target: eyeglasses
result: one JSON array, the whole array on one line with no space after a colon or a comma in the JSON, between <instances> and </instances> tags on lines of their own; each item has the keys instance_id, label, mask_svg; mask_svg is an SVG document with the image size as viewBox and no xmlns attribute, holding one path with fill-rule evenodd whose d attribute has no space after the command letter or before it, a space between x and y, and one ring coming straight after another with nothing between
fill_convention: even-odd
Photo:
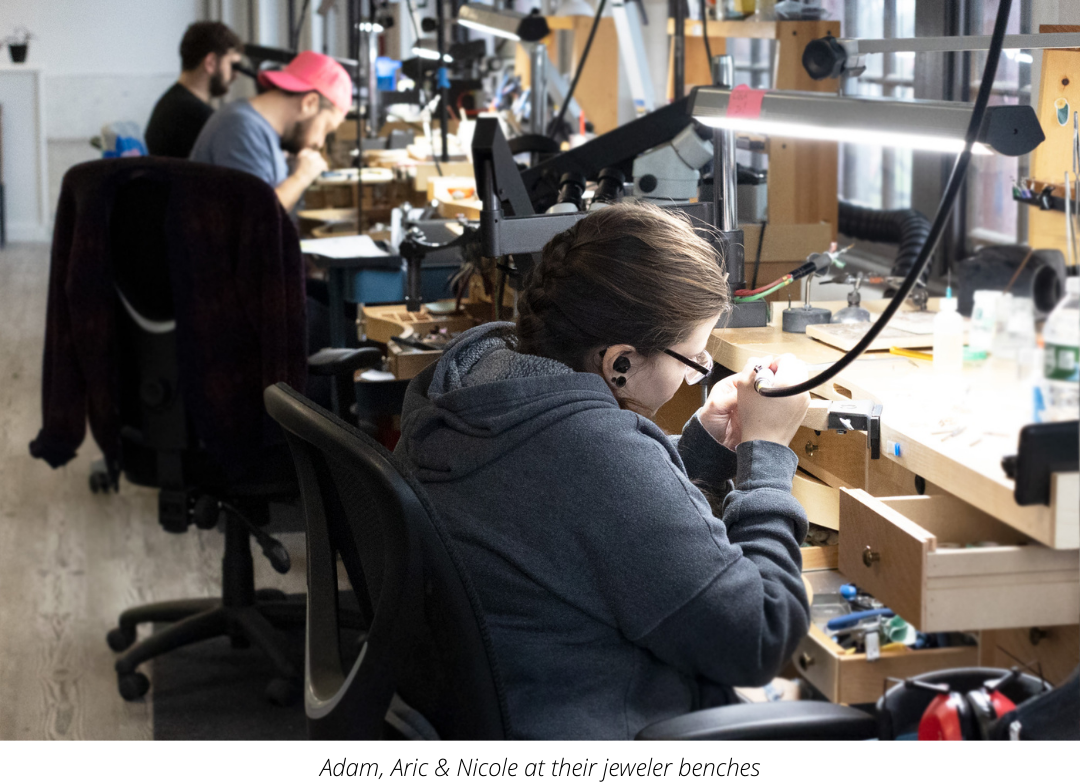
<instances>
[{"instance_id":1,"label":"eyeglasses","mask_svg":"<svg viewBox=\"0 0 1080 782\"><path fill-rule=\"evenodd\" d=\"M694 385L700 382L709 375L714 365L713 359L709 351L703 351L692 359L685 357L678 353L669 349L664 349L664 353L676 359L686 365L685 380L688 385Z\"/></svg>"}]
</instances>

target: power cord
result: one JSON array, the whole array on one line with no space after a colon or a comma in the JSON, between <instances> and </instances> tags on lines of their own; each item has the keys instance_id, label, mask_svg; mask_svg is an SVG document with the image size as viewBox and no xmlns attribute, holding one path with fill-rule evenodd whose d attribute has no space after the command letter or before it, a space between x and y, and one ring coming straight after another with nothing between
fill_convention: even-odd
<instances>
[{"instance_id":1,"label":"power cord","mask_svg":"<svg viewBox=\"0 0 1080 782\"><path fill-rule=\"evenodd\" d=\"M973 147L982 124L998 65L1012 0L1000 0L983 75L966 134L964 147L955 163L926 241L918 257L891 301L877 321L873 323L859 343L835 363L807 381L788 387L761 387L758 392L764 397L787 397L808 392L832 379L857 359L874 341L906 299L929 261L947 224L968 169Z\"/></svg>"},{"instance_id":2,"label":"power cord","mask_svg":"<svg viewBox=\"0 0 1080 782\"><path fill-rule=\"evenodd\" d=\"M581 58L558 115L549 127L547 137L554 139L557 132L561 127L587 60L595 34L606 5L606 0L600 0Z\"/></svg>"}]
</instances>

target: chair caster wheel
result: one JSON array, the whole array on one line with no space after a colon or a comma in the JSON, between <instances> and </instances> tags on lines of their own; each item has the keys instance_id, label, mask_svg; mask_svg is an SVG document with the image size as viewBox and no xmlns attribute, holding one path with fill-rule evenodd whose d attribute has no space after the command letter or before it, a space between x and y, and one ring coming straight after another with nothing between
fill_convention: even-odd
<instances>
[{"instance_id":1,"label":"chair caster wheel","mask_svg":"<svg viewBox=\"0 0 1080 782\"><path fill-rule=\"evenodd\" d=\"M292 680L280 677L272 679L266 688L265 693L267 699L275 705L282 707L287 707L293 705L298 699L300 695L300 688L297 683Z\"/></svg>"},{"instance_id":2,"label":"chair caster wheel","mask_svg":"<svg viewBox=\"0 0 1080 782\"><path fill-rule=\"evenodd\" d=\"M92 493L97 494L99 493L108 494L111 488L111 484L107 473L102 473L92 472L89 476L88 481L89 487Z\"/></svg>"},{"instance_id":3,"label":"chair caster wheel","mask_svg":"<svg viewBox=\"0 0 1080 782\"><path fill-rule=\"evenodd\" d=\"M134 701L140 699L148 692L150 685L148 678L140 672L135 672L127 674L118 674L118 683L119 691L123 699L127 701Z\"/></svg>"},{"instance_id":4,"label":"chair caster wheel","mask_svg":"<svg viewBox=\"0 0 1080 782\"><path fill-rule=\"evenodd\" d=\"M137 636L134 626L128 630L122 627L118 627L109 631L106 638L108 645L112 651L119 653L124 651L134 644Z\"/></svg>"},{"instance_id":5,"label":"chair caster wheel","mask_svg":"<svg viewBox=\"0 0 1080 782\"><path fill-rule=\"evenodd\" d=\"M283 602L287 600L287 594L280 590L271 588L256 589L255 596L258 601L271 602Z\"/></svg>"}]
</instances>

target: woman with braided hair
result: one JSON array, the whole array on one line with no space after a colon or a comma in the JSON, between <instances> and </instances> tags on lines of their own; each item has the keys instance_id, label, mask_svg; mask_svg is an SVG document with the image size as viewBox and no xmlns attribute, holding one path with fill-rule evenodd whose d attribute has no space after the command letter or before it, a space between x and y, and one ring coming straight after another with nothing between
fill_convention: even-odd
<instances>
[{"instance_id":1,"label":"woman with braided hair","mask_svg":"<svg viewBox=\"0 0 1080 782\"><path fill-rule=\"evenodd\" d=\"M801 577L799 545L807 530L806 514L790 493L798 458L787 446L803 418L809 397L764 398L752 390L753 368L718 383L679 437L666 436L650 419L684 382L701 382L713 364L705 348L711 331L729 308L726 281L713 248L679 215L644 205L619 204L591 214L547 244L520 297L518 323L491 323L470 330L450 344L442 358L409 384L398 451L425 486L479 595L506 693L511 734L519 738L627 739L657 720L733 701L732 687L765 685L779 672L808 628L809 608ZM806 377L800 362L788 356L763 360L785 385ZM716 516L705 493L723 504Z\"/></svg>"}]
</instances>

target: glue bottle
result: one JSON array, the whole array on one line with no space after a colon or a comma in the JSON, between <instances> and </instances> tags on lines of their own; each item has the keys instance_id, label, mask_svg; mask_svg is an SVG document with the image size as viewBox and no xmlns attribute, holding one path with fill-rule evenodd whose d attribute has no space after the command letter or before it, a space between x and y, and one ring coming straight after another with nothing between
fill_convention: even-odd
<instances>
[{"instance_id":1,"label":"glue bottle","mask_svg":"<svg viewBox=\"0 0 1080 782\"><path fill-rule=\"evenodd\" d=\"M959 373L963 367L963 319L957 311L958 300L950 296L940 301L940 310L933 320L933 368L936 372Z\"/></svg>"}]
</instances>

